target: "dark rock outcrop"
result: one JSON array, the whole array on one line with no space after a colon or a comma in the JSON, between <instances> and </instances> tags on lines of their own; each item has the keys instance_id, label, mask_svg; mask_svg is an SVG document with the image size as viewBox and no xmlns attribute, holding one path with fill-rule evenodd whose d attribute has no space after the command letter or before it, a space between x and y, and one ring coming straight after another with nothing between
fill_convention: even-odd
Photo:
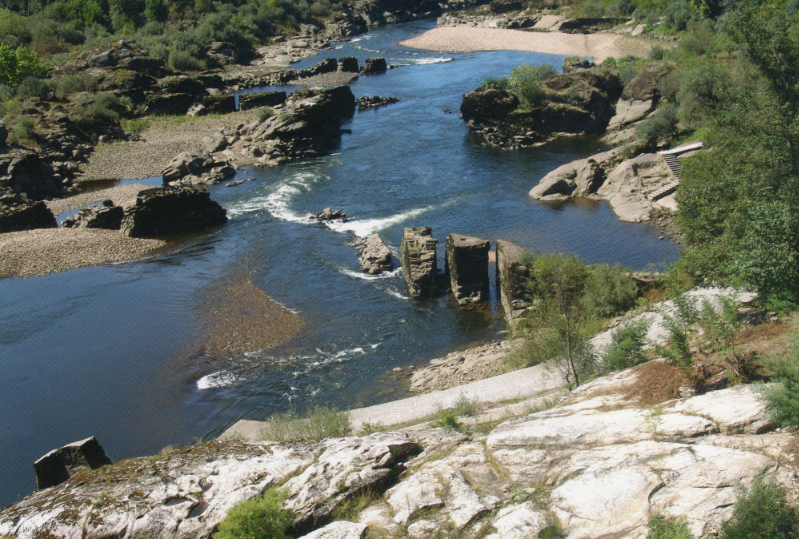
<instances>
[{"instance_id":1,"label":"dark rock outcrop","mask_svg":"<svg viewBox=\"0 0 799 539\"><path fill-rule=\"evenodd\" d=\"M66 481L79 470L96 469L112 463L95 437L91 437L84 440L70 444L50 452L43 456L34 463L34 470L36 478L36 489L40 490L58 485Z\"/></svg>"},{"instance_id":2,"label":"dark rock outcrop","mask_svg":"<svg viewBox=\"0 0 799 539\"><path fill-rule=\"evenodd\" d=\"M417 298L432 298L436 290L437 263L436 246L438 240L432 237L432 230L428 227L414 228L404 228L400 254L400 259L405 279L410 295Z\"/></svg>"},{"instance_id":3,"label":"dark rock outcrop","mask_svg":"<svg viewBox=\"0 0 799 539\"><path fill-rule=\"evenodd\" d=\"M0 203L0 233L47 228L56 228L57 224L56 219L52 212L48 209L44 202L40 201L32 203L26 203L19 201L15 204L9 204L7 199Z\"/></svg>"},{"instance_id":4,"label":"dark rock outcrop","mask_svg":"<svg viewBox=\"0 0 799 539\"><path fill-rule=\"evenodd\" d=\"M617 75L600 68L590 68L553 76L543 81L544 98L535 106L523 108L516 96L506 90L480 88L464 96L461 106L462 116L471 129L481 134L485 145L507 148L514 148L532 146L552 138L555 134L602 134L615 113L614 105L622 90L621 83Z\"/></svg>"},{"instance_id":5,"label":"dark rock outcrop","mask_svg":"<svg viewBox=\"0 0 799 539\"><path fill-rule=\"evenodd\" d=\"M112 200L106 200L100 205L87 207L80 210L75 216L67 218L64 222L64 227L73 228L92 228L114 230L119 230L124 216L124 209L120 206L115 206Z\"/></svg>"},{"instance_id":6,"label":"dark rock outcrop","mask_svg":"<svg viewBox=\"0 0 799 539\"><path fill-rule=\"evenodd\" d=\"M342 210L333 210L330 208L326 208L321 212L311 213L311 218L320 221L327 221L340 220L344 222L348 221L346 213Z\"/></svg>"},{"instance_id":7,"label":"dark rock outcrop","mask_svg":"<svg viewBox=\"0 0 799 539\"><path fill-rule=\"evenodd\" d=\"M391 104L396 103L400 100L395 97L369 96L365 96L358 99L358 108L361 109L372 108L376 108L381 106L385 106Z\"/></svg>"},{"instance_id":8,"label":"dark rock outcrop","mask_svg":"<svg viewBox=\"0 0 799 539\"><path fill-rule=\"evenodd\" d=\"M490 241L458 234L450 234L446 240L446 264L450 279L452 293L461 306L487 301L489 293L488 261L490 248Z\"/></svg>"},{"instance_id":9,"label":"dark rock outcrop","mask_svg":"<svg viewBox=\"0 0 799 539\"><path fill-rule=\"evenodd\" d=\"M657 84L672 71L665 63L645 67L624 89L616 106L616 113L609 123L608 130L612 131L621 129L645 118L656 109L660 98L660 92Z\"/></svg>"},{"instance_id":10,"label":"dark rock outcrop","mask_svg":"<svg viewBox=\"0 0 799 539\"><path fill-rule=\"evenodd\" d=\"M134 205L126 209L121 228L123 234L129 237L159 237L202 230L224 224L227 220L225 210L216 202L210 199L208 190L189 187L169 187L149 189L140 192Z\"/></svg>"},{"instance_id":11,"label":"dark rock outcrop","mask_svg":"<svg viewBox=\"0 0 799 539\"><path fill-rule=\"evenodd\" d=\"M361 70L361 74L367 75L380 74L385 73L388 67L386 61L384 57L371 57L366 59L363 66Z\"/></svg>"},{"instance_id":12,"label":"dark rock outcrop","mask_svg":"<svg viewBox=\"0 0 799 539\"><path fill-rule=\"evenodd\" d=\"M12 149L6 153L0 155L0 196L18 196L25 200L42 200L60 197L66 194L65 183L60 174L53 170L52 166L46 162L34 151L23 149Z\"/></svg>"},{"instance_id":13,"label":"dark rock outcrop","mask_svg":"<svg viewBox=\"0 0 799 539\"><path fill-rule=\"evenodd\" d=\"M343 57L339 59L338 71L345 72L354 73L358 73L360 69L359 66L358 61L356 57Z\"/></svg>"},{"instance_id":14,"label":"dark rock outcrop","mask_svg":"<svg viewBox=\"0 0 799 539\"><path fill-rule=\"evenodd\" d=\"M284 91L276 91L274 92L244 94L239 96L239 108L243 111L265 106L273 107L285 103L288 94Z\"/></svg>"},{"instance_id":15,"label":"dark rock outcrop","mask_svg":"<svg viewBox=\"0 0 799 539\"><path fill-rule=\"evenodd\" d=\"M195 115L196 116L211 114L228 114L236 111L236 101L234 96L204 96L200 103L201 107Z\"/></svg>"},{"instance_id":16,"label":"dark rock outcrop","mask_svg":"<svg viewBox=\"0 0 799 539\"><path fill-rule=\"evenodd\" d=\"M361 269L366 273L373 275L380 274L386 271L391 271L393 267L391 252L381 239L378 234L373 234L366 237L362 242L357 245L357 249L359 256L359 261Z\"/></svg>"},{"instance_id":17,"label":"dark rock outcrop","mask_svg":"<svg viewBox=\"0 0 799 539\"><path fill-rule=\"evenodd\" d=\"M193 152L184 152L176 155L162 172L163 185L177 184L186 185L210 185L222 182L234 176L236 171L229 163L217 160L206 152L197 151Z\"/></svg>"},{"instance_id":18,"label":"dark rock outcrop","mask_svg":"<svg viewBox=\"0 0 799 539\"><path fill-rule=\"evenodd\" d=\"M7 143L8 132L4 121L0 120L0 148L2 148L6 147Z\"/></svg>"}]
</instances>

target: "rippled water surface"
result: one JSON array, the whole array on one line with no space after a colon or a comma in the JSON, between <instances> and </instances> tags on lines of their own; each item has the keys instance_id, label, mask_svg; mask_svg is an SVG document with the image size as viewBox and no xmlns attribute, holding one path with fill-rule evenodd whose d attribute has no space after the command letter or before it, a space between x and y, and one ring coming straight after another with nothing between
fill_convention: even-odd
<instances>
[{"instance_id":1,"label":"rippled water surface","mask_svg":"<svg viewBox=\"0 0 799 539\"><path fill-rule=\"evenodd\" d=\"M526 194L552 168L598 150L587 140L573 140L523 152L492 151L472 145L458 111L463 95L489 76L503 76L521 62L561 64L558 56L513 52L445 55L404 49L395 43L431 27L433 23L416 23L380 30L300 63L301 68L328 56L384 56L398 67L378 76L362 77L350 86L357 97L368 95L397 96L399 104L356 113L333 156L278 168L240 170L237 178L249 180L236 187L213 187L212 196L225 206L231 219L227 226L194 238L152 258L138 262L81 269L44 277L0 280L0 445L4 460L0 472L0 505L9 503L33 489L32 461L51 449L95 434L113 460L156 452L163 446L215 435L243 416L259 419L276 412L323 404L345 408L377 403L401 395L386 373L395 367L420 363L454 349L494 338L503 328L495 296L485 311L462 311L446 298L431 302L410 301L399 270L378 279L359 273L353 240L377 231L396 254L404 226L431 226L441 246L449 233L506 239L538 252L560 251L579 254L586 262L617 262L636 268L666 264L677 258L677 249L648 226L618 222L606 204L594 202L553 207L534 202ZM272 351L253 350L209 357L201 343L216 310L206 291L217 282L243 276L305 321L305 329L289 344ZM350 222L326 226L311 222L307 216L326 207L344 209Z\"/></svg>"}]
</instances>

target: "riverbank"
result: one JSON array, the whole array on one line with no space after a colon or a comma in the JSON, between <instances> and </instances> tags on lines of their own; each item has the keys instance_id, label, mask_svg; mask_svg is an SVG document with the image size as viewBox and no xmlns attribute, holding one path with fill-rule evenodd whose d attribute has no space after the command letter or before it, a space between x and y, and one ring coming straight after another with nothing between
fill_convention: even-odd
<instances>
[{"instance_id":1,"label":"riverbank","mask_svg":"<svg viewBox=\"0 0 799 539\"><path fill-rule=\"evenodd\" d=\"M413 48L445 52L469 52L505 50L514 51L524 51L591 58L598 63L610 57L619 58L629 55L646 56L654 45L651 41L620 34L569 34L558 32L543 32L479 27L460 25L434 28L415 38L401 42L401 45Z\"/></svg>"}]
</instances>

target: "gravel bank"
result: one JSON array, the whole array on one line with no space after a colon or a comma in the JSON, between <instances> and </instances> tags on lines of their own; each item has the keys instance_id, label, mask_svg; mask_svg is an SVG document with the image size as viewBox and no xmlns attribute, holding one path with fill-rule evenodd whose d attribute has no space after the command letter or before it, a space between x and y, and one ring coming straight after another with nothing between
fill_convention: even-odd
<instances>
[{"instance_id":1,"label":"gravel bank","mask_svg":"<svg viewBox=\"0 0 799 539\"><path fill-rule=\"evenodd\" d=\"M143 184L131 184L127 185L83 193L70 197L62 199L57 199L45 202L48 208L57 216L63 213L90 205L94 203L110 199L118 206L126 207L134 203L139 192L144 189L148 189L153 187Z\"/></svg>"},{"instance_id":2,"label":"gravel bank","mask_svg":"<svg viewBox=\"0 0 799 539\"><path fill-rule=\"evenodd\" d=\"M59 229L40 229L28 231L0 234L0 278L15 276L28 277L48 274L86 266L132 260L146 255L166 245L164 241L149 239L134 239L125 237L118 231L91 229Z\"/></svg>"},{"instance_id":3,"label":"gravel bank","mask_svg":"<svg viewBox=\"0 0 799 539\"><path fill-rule=\"evenodd\" d=\"M511 50L537 52L569 56L576 55L582 57L592 58L598 63L609 57L620 58L627 55L645 56L654 45L646 40L614 34L568 34L557 32L536 32L466 26L454 26L434 28L415 38L401 42L401 45L413 48L445 52L469 52L499 50Z\"/></svg>"},{"instance_id":4,"label":"gravel bank","mask_svg":"<svg viewBox=\"0 0 799 539\"><path fill-rule=\"evenodd\" d=\"M204 137L237 125L249 123L257 113L256 109L250 111L233 113L217 117L180 118L173 120L157 120L138 136L141 140L109 143L98 145L85 166L80 181L101 180L142 179L161 175L161 172L174 156L182 152L202 149Z\"/></svg>"}]
</instances>

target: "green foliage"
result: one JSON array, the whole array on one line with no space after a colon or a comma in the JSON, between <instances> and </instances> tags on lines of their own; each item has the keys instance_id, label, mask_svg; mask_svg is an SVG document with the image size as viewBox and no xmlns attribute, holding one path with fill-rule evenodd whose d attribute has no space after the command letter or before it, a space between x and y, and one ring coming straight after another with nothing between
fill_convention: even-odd
<instances>
[{"instance_id":1,"label":"green foliage","mask_svg":"<svg viewBox=\"0 0 799 539\"><path fill-rule=\"evenodd\" d=\"M712 347L717 350L722 351L732 348L734 354L734 345L743 325L739 311L739 304L733 296L718 296L719 306L718 311L708 299L704 299L699 316L698 322L704 333L704 340Z\"/></svg>"},{"instance_id":2,"label":"green foliage","mask_svg":"<svg viewBox=\"0 0 799 539\"><path fill-rule=\"evenodd\" d=\"M202 71L204 68L203 64L192 56L192 54L186 51L178 50L173 50L169 53L168 62L169 66L176 71L187 72L195 72Z\"/></svg>"},{"instance_id":3,"label":"green foliage","mask_svg":"<svg viewBox=\"0 0 799 539\"><path fill-rule=\"evenodd\" d=\"M636 365L647 359L643 349L646 344L646 337L649 327L649 322L643 319L628 323L616 329L612 335L612 342L605 352L603 359L603 369L607 372L611 372L625 369Z\"/></svg>"},{"instance_id":4,"label":"green foliage","mask_svg":"<svg viewBox=\"0 0 799 539\"><path fill-rule=\"evenodd\" d=\"M88 94L80 97L76 102L74 107L69 116L76 124L84 130L89 133L103 132L110 125L116 125L119 121L120 117L120 113L127 109L122 102L115 94L108 92L102 92L95 94Z\"/></svg>"},{"instance_id":5,"label":"green foliage","mask_svg":"<svg viewBox=\"0 0 799 539\"><path fill-rule=\"evenodd\" d=\"M678 221L688 247L679 263L683 272L701 280L748 287L756 290L764 297L778 295L787 300L799 300L799 221L795 217L799 212L799 107L799 88L795 83L799 75L799 35L796 31L796 23L777 5L766 8L745 6L730 27L733 39L741 49L742 61L731 74L731 81L716 94L718 100L705 144L712 149L685 161L677 197L680 208Z\"/></svg>"},{"instance_id":6,"label":"green foliage","mask_svg":"<svg viewBox=\"0 0 799 539\"><path fill-rule=\"evenodd\" d=\"M29 146L35 142L37 138L36 131L36 124L29 116L21 115L16 120L14 127L10 131L9 138L12 142L25 144Z\"/></svg>"},{"instance_id":7,"label":"green foliage","mask_svg":"<svg viewBox=\"0 0 799 539\"><path fill-rule=\"evenodd\" d=\"M490 89L507 90L510 85L510 81L508 77L504 77L498 78L489 77L482 83L481 88Z\"/></svg>"},{"instance_id":8,"label":"green foliage","mask_svg":"<svg viewBox=\"0 0 799 539\"><path fill-rule=\"evenodd\" d=\"M351 428L348 414L335 408L314 407L306 412L304 417L299 418L290 414L277 414L268 419L262 430L263 437L268 440L283 442L288 441L320 440L326 438L347 436L351 434Z\"/></svg>"},{"instance_id":9,"label":"green foliage","mask_svg":"<svg viewBox=\"0 0 799 539\"><path fill-rule=\"evenodd\" d=\"M768 368L777 384L766 393L766 404L770 420L777 425L786 427L799 428L799 334L792 339L788 356L771 358L767 363Z\"/></svg>"},{"instance_id":10,"label":"green foliage","mask_svg":"<svg viewBox=\"0 0 799 539\"><path fill-rule=\"evenodd\" d=\"M537 534L537 539L559 539L566 536L559 518L553 512L548 512L546 519L547 525Z\"/></svg>"},{"instance_id":11,"label":"green foliage","mask_svg":"<svg viewBox=\"0 0 799 539\"><path fill-rule=\"evenodd\" d=\"M459 432L465 432L466 429L464 425L458 421L455 411L442 409L438 411L438 418L429 425L434 428L443 428L455 430Z\"/></svg>"},{"instance_id":12,"label":"green foliage","mask_svg":"<svg viewBox=\"0 0 799 539\"><path fill-rule=\"evenodd\" d=\"M378 432L383 432L388 428L380 422L363 422L358 432L358 436L366 436Z\"/></svg>"},{"instance_id":13,"label":"green foliage","mask_svg":"<svg viewBox=\"0 0 799 539\"><path fill-rule=\"evenodd\" d=\"M294 515L283 507L287 494L281 490L270 488L260 495L245 501L233 507L218 526L212 538L217 539L287 539L292 537L287 533L294 520Z\"/></svg>"},{"instance_id":14,"label":"green foliage","mask_svg":"<svg viewBox=\"0 0 799 539\"><path fill-rule=\"evenodd\" d=\"M91 77L78 75L67 75L57 80L55 84L54 93L59 99L63 99L75 93L91 90L95 85Z\"/></svg>"},{"instance_id":15,"label":"green foliage","mask_svg":"<svg viewBox=\"0 0 799 539\"><path fill-rule=\"evenodd\" d=\"M146 130L149 126L149 120L145 118L137 119L126 119L122 118L124 119L120 119L120 126L125 132L137 134L142 132Z\"/></svg>"},{"instance_id":16,"label":"green foliage","mask_svg":"<svg viewBox=\"0 0 799 539\"><path fill-rule=\"evenodd\" d=\"M648 524L650 530L646 539L694 539L691 533L685 518L670 518L660 515L655 514L650 517Z\"/></svg>"},{"instance_id":17,"label":"green foliage","mask_svg":"<svg viewBox=\"0 0 799 539\"><path fill-rule=\"evenodd\" d=\"M470 416L474 415L480 411L480 404L476 398L470 398L463 394L460 394L457 399L453 411L456 416Z\"/></svg>"},{"instance_id":18,"label":"green foliage","mask_svg":"<svg viewBox=\"0 0 799 539\"><path fill-rule=\"evenodd\" d=\"M580 301L587 316L600 319L613 317L634 307L640 291L635 281L629 276L627 271L620 265L611 266L607 264L599 264L590 267L588 276L585 285L584 293Z\"/></svg>"},{"instance_id":19,"label":"green foliage","mask_svg":"<svg viewBox=\"0 0 799 539\"><path fill-rule=\"evenodd\" d=\"M540 104L546 95L540 83L547 78L557 74L556 70L552 65L546 64L538 66L530 64L524 64L514 68L511 72L509 79L509 87L519 98L524 106L530 107L534 107Z\"/></svg>"},{"instance_id":20,"label":"green foliage","mask_svg":"<svg viewBox=\"0 0 799 539\"><path fill-rule=\"evenodd\" d=\"M20 45L14 48L6 44L0 44L0 84L6 85L15 88L21 84L23 80L30 77L39 78L45 75L46 69L39 63L37 54L24 46Z\"/></svg>"},{"instance_id":21,"label":"green foliage","mask_svg":"<svg viewBox=\"0 0 799 539\"><path fill-rule=\"evenodd\" d=\"M678 132L678 109L676 105L671 103L667 103L659 108L656 114L638 125L635 132L638 137L650 146L654 147L666 143L676 136Z\"/></svg>"},{"instance_id":22,"label":"green foliage","mask_svg":"<svg viewBox=\"0 0 799 539\"><path fill-rule=\"evenodd\" d=\"M735 505L732 519L723 525L719 539L757 539L761 538L778 539L794 539L799 536L799 509L788 502L786 489L772 481L766 481L761 477L757 477L749 491L740 487L738 500Z\"/></svg>"},{"instance_id":23,"label":"green foliage","mask_svg":"<svg viewBox=\"0 0 799 539\"><path fill-rule=\"evenodd\" d=\"M689 341L692 333L692 328L697 321L699 316L694 299L687 294L682 294L672 300L674 309L662 310L663 324L668 333L666 347L658 347L658 352L664 355L672 365L688 370L692 364L692 354Z\"/></svg>"}]
</instances>

